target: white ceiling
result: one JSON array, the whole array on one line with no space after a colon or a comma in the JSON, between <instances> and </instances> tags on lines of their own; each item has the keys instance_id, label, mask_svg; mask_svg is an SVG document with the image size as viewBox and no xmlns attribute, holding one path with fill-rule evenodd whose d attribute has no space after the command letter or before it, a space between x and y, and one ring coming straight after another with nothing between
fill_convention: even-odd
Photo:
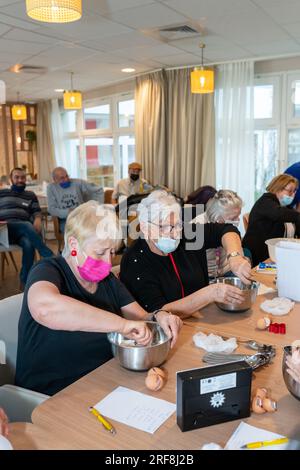
<instances>
[{"instance_id":1,"label":"white ceiling","mask_svg":"<svg viewBox=\"0 0 300 470\"><path fill-rule=\"evenodd\" d=\"M120 70L125 67L133 67L140 73L163 67L200 64L201 60L199 45L202 41L206 43L205 58L206 63L267 56L300 55L300 0L294 0L83 0L83 16L80 21L62 25L41 23L32 20L26 15L25 0L0 0L0 78L6 82L8 100L16 100L18 90L22 99L35 101L60 95L53 91L57 88L66 89L70 87L70 71L74 72L74 87L85 91L123 80L127 76ZM199 27L200 34L180 37L177 35L168 39L162 39L155 30L166 26L190 23ZM47 73L35 75L26 73L15 74L8 71L9 67L17 63L48 67Z\"/></svg>"}]
</instances>

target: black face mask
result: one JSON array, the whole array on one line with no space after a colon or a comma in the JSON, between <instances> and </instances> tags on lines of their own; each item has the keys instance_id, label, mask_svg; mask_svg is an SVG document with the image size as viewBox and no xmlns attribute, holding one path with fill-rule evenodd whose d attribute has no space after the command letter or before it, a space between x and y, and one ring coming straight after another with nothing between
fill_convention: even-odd
<instances>
[{"instance_id":1,"label":"black face mask","mask_svg":"<svg viewBox=\"0 0 300 470\"><path fill-rule=\"evenodd\" d=\"M24 191L26 186L26 184L18 185L12 184L11 188L12 190L20 193Z\"/></svg>"},{"instance_id":2,"label":"black face mask","mask_svg":"<svg viewBox=\"0 0 300 470\"><path fill-rule=\"evenodd\" d=\"M139 174L130 174L130 179L133 181L137 181L139 178Z\"/></svg>"}]
</instances>

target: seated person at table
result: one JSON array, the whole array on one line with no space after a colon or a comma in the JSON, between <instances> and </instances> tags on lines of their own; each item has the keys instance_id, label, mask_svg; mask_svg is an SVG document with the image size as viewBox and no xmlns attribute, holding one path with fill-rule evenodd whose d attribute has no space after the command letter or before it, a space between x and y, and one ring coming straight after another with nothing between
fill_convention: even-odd
<instances>
[{"instance_id":1,"label":"seated person at table","mask_svg":"<svg viewBox=\"0 0 300 470\"><path fill-rule=\"evenodd\" d=\"M185 201L185 204L190 205L194 205L203 204L206 208L206 206L208 202L217 192L217 191L214 187L207 185L206 185L199 188L188 195Z\"/></svg>"},{"instance_id":2,"label":"seated person at table","mask_svg":"<svg viewBox=\"0 0 300 470\"><path fill-rule=\"evenodd\" d=\"M298 188L297 190L292 204L299 213L300 211L300 162L296 162L287 168L284 173L289 175L292 176L297 179L298 183Z\"/></svg>"},{"instance_id":3,"label":"seated person at table","mask_svg":"<svg viewBox=\"0 0 300 470\"><path fill-rule=\"evenodd\" d=\"M208 200L206 207L206 211L192 220L192 223L221 223L219 224L229 223L238 227L240 221L240 217L242 205L242 199L238 196L236 192L228 190L219 190L213 197ZM206 253L209 278L213 278L223 276L230 272L230 269L225 250L221 247L208 249Z\"/></svg>"},{"instance_id":4,"label":"seated person at table","mask_svg":"<svg viewBox=\"0 0 300 470\"><path fill-rule=\"evenodd\" d=\"M244 282L249 285L251 276L251 267L248 261L244 259L238 230L232 225L221 224L189 225L185 227L186 235L182 238L182 231L181 208L174 197L164 191L154 191L140 203L138 209L140 226L142 235L128 250L123 256L121 264L121 279L145 310L150 311L161 308L183 317L189 316L210 303L214 301L241 303L244 298L240 289L229 285L221 284L214 284L208 285L208 276L206 256L206 249L215 248L222 245L226 251L229 262L230 270ZM197 242L193 248L189 247L186 239L188 228L198 227L196 232ZM198 237L199 227L202 236Z\"/></svg>"},{"instance_id":5,"label":"seated person at table","mask_svg":"<svg viewBox=\"0 0 300 470\"><path fill-rule=\"evenodd\" d=\"M95 201L89 201L74 209L67 219L65 230L65 247L62 255L51 259L43 260L35 265L31 271L26 285L19 325L18 347L16 373L16 384L22 387L52 395L64 388L112 358L112 351L106 333L111 332L118 332L142 345L147 345L151 340L151 334L145 322L154 317L143 310L119 280L111 272L111 260L122 236L113 207L101 205ZM172 340L171 345L175 343L181 324L181 320L168 312L157 312L156 319Z\"/></svg>"},{"instance_id":6,"label":"seated person at table","mask_svg":"<svg viewBox=\"0 0 300 470\"><path fill-rule=\"evenodd\" d=\"M95 200L101 203L104 203L104 193L103 188L95 185L84 180L70 178L66 170L62 167L58 167L53 170L52 175L54 182L47 186L48 210L50 215L58 217L60 232L64 234L64 230L67 216L72 210L88 200Z\"/></svg>"},{"instance_id":7,"label":"seated person at table","mask_svg":"<svg viewBox=\"0 0 300 470\"><path fill-rule=\"evenodd\" d=\"M300 235L300 214L296 210L289 207L293 200L298 187L298 181L292 176L284 174L275 177L266 188L267 192L262 195L255 203L249 215L249 224L243 240L243 246L251 251L254 267L260 262L265 261L269 257L267 245L265 243L266 240L274 238L287 237L291 238Z\"/></svg>"},{"instance_id":8,"label":"seated person at table","mask_svg":"<svg viewBox=\"0 0 300 470\"><path fill-rule=\"evenodd\" d=\"M142 194L151 190L152 186L145 180L141 178L141 174L142 168L141 164L137 162L134 162L128 165L128 173L129 177L124 179L120 180L114 190L112 196L112 203L115 204L132 195L138 194Z\"/></svg>"},{"instance_id":9,"label":"seated person at table","mask_svg":"<svg viewBox=\"0 0 300 470\"><path fill-rule=\"evenodd\" d=\"M22 260L22 266L20 274L21 290L26 282L29 271L34 262L35 250L37 250L42 257L49 257L54 256L52 252L44 243L41 236L42 226L41 211L37 197L32 191L25 190L26 186L26 176L23 168L14 168L10 174L12 184L10 188L0 190L0 221L7 221L9 244L16 244L22 247L23 251Z\"/></svg>"}]
</instances>

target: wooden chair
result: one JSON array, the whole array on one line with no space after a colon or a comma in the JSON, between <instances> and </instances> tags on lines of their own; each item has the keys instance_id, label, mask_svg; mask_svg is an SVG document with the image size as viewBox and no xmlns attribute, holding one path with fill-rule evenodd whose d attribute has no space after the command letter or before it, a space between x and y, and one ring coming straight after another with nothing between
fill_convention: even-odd
<instances>
[{"instance_id":1,"label":"wooden chair","mask_svg":"<svg viewBox=\"0 0 300 470\"><path fill-rule=\"evenodd\" d=\"M111 202L113 191L113 189L106 189L104 193L104 203L107 204L111 204L112 200Z\"/></svg>"},{"instance_id":2,"label":"wooden chair","mask_svg":"<svg viewBox=\"0 0 300 470\"><path fill-rule=\"evenodd\" d=\"M64 246L64 234L60 232L59 225L59 218L55 216L52 216L55 237L58 243L58 253L62 253L61 252Z\"/></svg>"},{"instance_id":3,"label":"wooden chair","mask_svg":"<svg viewBox=\"0 0 300 470\"><path fill-rule=\"evenodd\" d=\"M1 267L1 277L2 281L4 279L5 271L5 264L9 265L9 260L7 256L8 254L17 273L18 269L13 254L14 251L22 251L22 248L18 245L9 245L9 247L5 247L2 245L0 245L0 249L1 263L0 261Z\"/></svg>"},{"instance_id":4,"label":"wooden chair","mask_svg":"<svg viewBox=\"0 0 300 470\"><path fill-rule=\"evenodd\" d=\"M246 233L249 223L249 213L245 213L243 216L243 222L245 231Z\"/></svg>"}]
</instances>

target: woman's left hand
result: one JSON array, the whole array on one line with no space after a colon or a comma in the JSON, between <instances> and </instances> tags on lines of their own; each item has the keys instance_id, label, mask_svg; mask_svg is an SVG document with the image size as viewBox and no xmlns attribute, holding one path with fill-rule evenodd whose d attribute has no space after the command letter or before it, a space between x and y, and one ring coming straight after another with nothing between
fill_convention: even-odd
<instances>
[{"instance_id":1,"label":"woman's left hand","mask_svg":"<svg viewBox=\"0 0 300 470\"><path fill-rule=\"evenodd\" d=\"M244 257L240 256L235 256L237 257L232 257L229 259L229 263L230 269L235 275L239 277L242 282L248 286L251 282L252 278L251 267L250 263Z\"/></svg>"},{"instance_id":2,"label":"woman's left hand","mask_svg":"<svg viewBox=\"0 0 300 470\"><path fill-rule=\"evenodd\" d=\"M182 320L176 315L174 315L166 311L162 311L164 310L158 312L155 316L157 321L169 338L171 338L171 348L174 346L178 338L179 332L183 324Z\"/></svg>"}]
</instances>

